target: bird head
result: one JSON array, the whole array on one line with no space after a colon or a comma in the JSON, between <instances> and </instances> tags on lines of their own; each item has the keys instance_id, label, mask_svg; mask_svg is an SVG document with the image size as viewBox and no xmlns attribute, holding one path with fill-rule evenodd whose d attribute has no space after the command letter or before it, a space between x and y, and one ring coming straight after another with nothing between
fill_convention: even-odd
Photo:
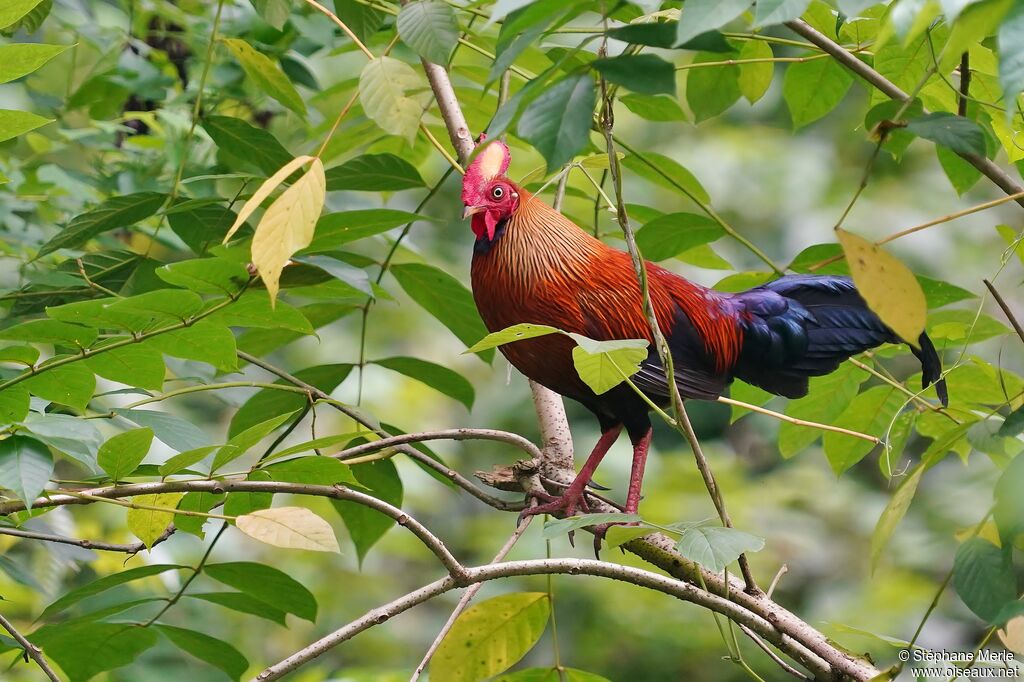
<instances>
[{"instance_id":1,"label":"bird head","mask_svg":"<svg viewBox=\"0 0 1024 682\"><path fill-rule=\"evenodd\" d=\"M508 148L502 141L493 141L486 145L467 168L463 181L462 199L465 206L463 218L472 217L472 228L478 239L486 235L488 239L493 241L497 225L503 220L509 217L519 204L519 189L504 176L510 161L510 153Z\"/></svg>"}]
</instances>

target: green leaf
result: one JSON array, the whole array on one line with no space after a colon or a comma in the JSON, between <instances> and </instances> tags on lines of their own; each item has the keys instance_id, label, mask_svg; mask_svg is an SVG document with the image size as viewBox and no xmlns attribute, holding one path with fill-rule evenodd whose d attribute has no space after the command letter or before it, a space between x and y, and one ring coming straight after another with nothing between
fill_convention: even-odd
<instances>
[{"instance_id":1,"label":"green leaf","mask_svg":"<svg viewBox=\"0 0 1024 682\"><path fill-rule=\"evenodd\" d=\"M240 263L223 258L203 258L182 261L157 268L155 272L159 278L173 285L180 286L201 294L220 294L233 295L238 293L250 278L245 267Z\"/></svg>"},{"instance_id":2,"label":"green leaf","mask_svg":"<svg viewBox=\"0 0 1024 682\"><path fill-rule=\"evenodd\" d=\"M422 116L430 99L428 84L423 77L409 65L392 57L382 56L371 60L364 66L359 78L359 97L365 113L385 132L402 137L411 142L415 136Z\"/></svg>"},{"instance_id":3,"label":"green leaf","mask_svg":"<svg viewBox=\"0 0 1024 682\"><path fill-rule=\"evenodd\" d=\"M642 156L634 154L627 155L622 161L622 165L634 173L653 183L673 190L687 197L695 197L699 202L710 203L710 197L699 181L691 172L676 161L666 156L653 152L644 152Z\"/></svg>"},{"instance_id":4,"label":"green leaf","mask_svg":"<svg viewBox=\"0 0 1024 682\"><path fill-rule=\"evenodd\" d=\"M217 146L219 148L240 160L251 163L269 176L288 163L293 157L272 134L265 130L254 126L240 119L226 116L207 116L202 121L203 127Z\"/></svg>"},{"instance_id":5,"label":"green leaf","mask_svg":"<svg viewBox=\"0 0 1024 682\"><path fill-rule=\"evenodd\" d=\"M973 187L981 177L981 172L970 163L945 146L937 145L935 149L940 165L956 191L958 195L962 195Z\"/></svg>"},{"instance_id":6,"label":"green leaf","mask_svg":"<svg viewBox=\"0 0 1024 682\"><path fill-rule=\"evenodd\" d=\"M170 356L209 363L221 371L234 371L237 367L236 345L234 336L228 327L204 320L193 325L154 336L142 343L143 347L152 347Z\"/></svg>"},{"instance_id":7,"label":"green leaf","mask_svg":"<svg viewBox=\"0 0 1024 682\"><path fill-rule=\"evenodd\" d=\"M148 453L153 439L153 431L148 428L140 428L118 434L110 438L100 447L97 459L99 465L114 482L120 481L136 469Z\"/></svg>"},{"instance_id":8,"label":"green leaf","mask_svg":"<svg viewBox=\"0 0 1024 682\"><path fill-rule=\"evenodd\" d=\"M150 346L139 344L132 344L88 357L84 363L89 370L102 377L117 382L148 389L158 390L162 388L165 376L165 367L161 353Z\"/></svg>"},{"instance_id":9,"label":"green leaf","mask_svg":"<svg viewBox=\"0 0 1024 682\"><path fill-rule=\"evenodd\" d=\"M261 542L278 547L290 549L302 549L314 551L341 553L332 527L326 521L305 507L278 507L269 509L258 510L236 517L236 526L241 532Z\"/></svg>"},{"instance_id":10,"label":"green leaf","mask_svg":"<svg viewBox=\"0 0 1024 682\"><path fill-rule=\"evenodd\" d=\"M607 81L621 85L635 92L651 95L664 94L674 95L676 91L676 81L674 65L654 55L648 54L636 54L597 59L591 64Z\"/></svg>"},{"instance_id":11,"label":"green leaf","mask_svg":"<svg viewBox=\"0 0 1024 682\"><path fill-rule=\"evenodd\" d=\"M357 240L377 235L399 226L414 222L423 218L417 214L391 209L366 209L331 213L322 216L316 226L314 240L303 252L311 253L335 250L341 246Z\"/></svg>"},{"instance_id":12,"label":"green leaf","mask_svg":"<svg viewBox=\"0 0 1024 682\"><path fill-rule=\"evenodd\" d=\"M551 172L569 161L584 148L588 141L596 99L596 87L590 74L569 75L549 86L525 108L521 116L517 128L517 135L527 141L539 151L547 162L547 171Z\"/></svg>"},{"instance_id":13,"label":"green leaf","mask_svg":"<svg viewBox=\"0 0 1024 682\"><path fill-rule=\"evenodd\" d=\"M38 319L26 322L0 330L0 339L49 344L57 344L87 348L96 340L98 334L95 329L55 320Z\"/></svg>"},{"instance_id":14,"label":"green leaf","mask_svg":"<svg viewBox=\"0 0 1024 682\"><path fill-rule=\"evenodd\" d=\"M572 351L574 366L581 379L598 395L602 394L621 383L628 377L639 371L639 364L648 357L648 340L633 339L609 341L594 341L576 334L569 334L578 344Z\"/></svg>"},{"instance_id":15,"label":"green leaf","mask_svg":"<svg viewBox=\"0 0 1024 682\"><path fill-rule=\"evenodd\" d=\"M679 18L675 46L681 45L701 34L720 27L736 18L751 6L751 0L687 0L683 5Z\"/></svg>"},{"instance_id":16,"label":"green leaf","mask_svg":"<svg viewBox=\"0 0 1024 682\"><path fill-rule=\"evenodd\" d=\"M176 509L179 501L183 497L184 493L158 493L160 494L138 495L132 497L132 502L136 504L164 508L169 511L161 511L153 509L129 508L127 515L127 528L145 544L147 548L151 548L154 543L174 520L175 516L172 510Z\"/></svg>"},{"instance_id":17,"label":"green leaf","mask_svg":"<svg viewBox=\"0 0 1024 682\"><path fill-rule=\"evenodd\" d=\"M660 261L675 257L683 252L696 246L714 241L726 234L721 226L706 216L687 213L672 213L658 217L644 225L636 234L637 245L645 258L654 261Z\"/></svg>"},{"instance_id":18,"label":"green leaf","mask_svg":"<svg viewBox=\"0 0 1024 682\"><path fill-rule=\"evenodd\" d=\"M998 432L999 436L1010 438L1015 437L1024 431L1024 407L1019 407L1006 417L1003 423L1001 424Z\"/></svg>"},{"instance_id":19,"label":"green leaf","mask_svg":"<svg viewBox=\"0 0 1024 682\"><path fill-rule=\"evenodd\" d=\"M246 671L249 665L248 660L233 646L227 642L196 631L162 624L155 624L156 629L180 649L224 672L233 680L238 680Z\"/></svg>"},{"instance_id":20,"label":"green leaf","mask_svg":"<svg viewBox=\"0 0 1024 682\"><path fill-rule=\"evenodd\" d=\"M379 512L357 503L341 500L331 500L333 505L344 521L356 550L360 565L374 544L391 528L395 525L394 519ZM403 486L392 459L383 459L350 466L351 473L362 487L366 488L370 494L396 507L401 507L403 498Z\"/></svg>"},{"instance_id":21,"label":"green leaf","mask_svg":"<svg viewBox=\"0 0 1024 682\"><path fill-rule=\"evenodd\" d=\"M1016 580L1013 570L1010 552L994 545L984 538L974 537L964 542L957 551L954 561L952 582L954 588L965 605L985 622L993 621L1005 605L1016 600L1017 594Z\"/></svg>"},{"instance_id":22,"label":"green leaf","mask_svg":"<svg viewBox=\"0 0 1024 682\"><path fill-rule=\"evenodd\" d=\"M606 678L596 674L573 668L563 667L559 669L551 668L532 668L520 670L497 677L494 682L611 682ZM619 527L614 527L609 530L614 530Z\"/></svg>"},{"instance_id":23,"label":"green leaf","mask_svg":"<svg viewBox=\"0 0 1024 682\"><path fill-rule=\"evenodd\" d=\"M790 112L794 129L800 128L825 116L842 101L853 82L853 76L848 70L833 59L826 58L792 64L786 69L783 85L783 95Z\"/></svg>"},{"instance_id":24,"label":"green leaf","mask_svg":"<svg viewBox=\"0 0 1024 682\"><path fill-rule=\"evenodd\" d=\"M890 422L903 403L903 395L888 385L884 385L871 388L858 395L834 421L833 425L871 435L883 436ZM823 442L825 453L835 473L839 475L857 463L876 446L871 442L832 431L824 433Z\"/></svg>"},{"instance_id":25,"label":"green leaf","mask_svg":"<svg viewBox=\"0 0 1024 682\"><path fill-rule=\"evenodd\" d=\"M327 190L395 191L423 187L425 183L416 167L401 157L388 153L366 154L351 159L340 165L326 170Z\"/></svg>"},{"instance_id":26,"label":"green leaf","mask_svg":"<svg viewBox=\"0 0 1024 682\"><path fill-rule=\"evenodd\" d=\"M932 141L959 153L973 154L984 157L986 151L985 134L977 123L966 118L954 115L947 112L934 112L911 120L907 122L906 130L918 136Z\"/></svg>"},{"instance_id":27,"label":"green leaf","mask_svg":"<svg viewBox=\"0 0 1024 682\"><path fill-rule=\"evenodd\" d=\"M52 45L32 43L24 43L22 44L11 44L0 46L0 83L5 83L22 77L35 71L70 47L70 45Z\"/></svg>"},{"instance_id":28,"label":"green leaf","mask_svg":"<svg viewBox=\"0 0 1024 682\"><path fill-rule=\"evenodd\" d=\"M229 436L233 437L251 427L280 415L290 415L303 408L308 402L305 395L296 393L288 393L272 389L262 389L251 397L233 416L229 428ZM306 368L294 373L296 377L327 393L333 391L351 372L352 364L331 364ZM287 383L282 380L276 383Z\"/></svg>"},{"instance_id":29,"label":"green leaf","mask_svg":"<svg viewBox=\"0 0 1024 682\"><path fill-rule=\"evenodd\" d=\"M628 93L619 98L619 101L635 114L647 120L659 122L680 121L686 120L685 114L674 97L662 96L651 96L632 93Z\"/></svg>"},{"instance_id":30,"label":"green leaf","mask_svg":"<svg viewBox=\"0 0 1024 682\"><path fill-rule=\"evenodd\" d=\"M241 592L212 592L210 593L194 593L184 595L188 597L198 599L224 607L238 612L263 618L284 626L286 622L286 613L283 611Z\"/></svg>"},{"instance_id":31,"label":"green leaf","mask_svg":"<svg viewBox=\"0 0 1024 682\"><path fill-rule=\"evenodd\" d=\"M1012 6L1000 25L997 36L999 55L999 75L1005 101L1010 102L1016 102L1019 95L1024 88L1024 3L1019 0L1015 0ZM1006 112L1007 120L1012 117L1016 107L1009 107Z\"/></svg>"},{"instance_id":32,"label":"green leaf","mask_svg":"<svg viewBox=\"0 0 1024 682\"><path fill-rule=\"evenodd\" d=\"M253 5L261 17L270 25L279 31L282 30L289 17L291 8L291 0L253 0Z\"/></svg>"},{"instance_id":33,"label":"green leaf","mask_svg":"<svg viewBox=\"0 0 1024 682\"><path fill-rule=\"evenodd\" d=\"M226 496L221 493L197 492L188 492L179 502L177 509L187 511L197 511L205 513L209 512L216 506L224 502ZM195 535L201 539L205 538L204 525L212 519L196 516L176 514L174 518L175 527L180 531Z\"/></svg>"},{"instance_id":34,"label":"green leaf","mask_svg":"<svg viewBox=\"0 0 1024 682\"><path fill-rule=\"evenodd\" d=\"M47 655L54 660L69 677L70 682L85 682L100 673L130 664L142 653L156 644L158 636L155 630L140 627L133 623L112 623L91 621L77 623L49 625L42 627L32 634L32 643L45 650ZM88 642L89 646L83 646L83 642Z\"/></svg>"},{"instance_id":35,"label":"green leaf","mask_svg":"<svg viewBox=\"0 0 1024 682\"><path fill-rule=\"evenodd\" d=\"M32 394L49 401L72 407L79 411L84 411L95 390L95 378L92 372L81 363L70 363L36 375L21 382Z\"/></svg>"},{"instance_id":36,"label":"green leaf","mask_svg":"<svg viewBox=\"0 0 1024 682\"><path fill-rule=\"evenodd\" d=\"M312 266L330 275L335 279L372 298L376 295L369 280L368 273L364 270L337 259L322 255L311 255L292 258L292 261Z\"/></svg>"},{"instance_id":37,"label":"green leaf","mask_svg":"<svg viewBox=\"0 0 1024 682\"><path fill-rule=\"evenodd\" d=\"M361 41L365 42L379 29L387 15L373 8L360 3L356 0L334 0L335 11L339 18L359 37Z\"/></svg>"},{"instance_id":38,"label":"green leaf","mask_svg":"<svg viewBox=\"0 0 1024 682\"><path fill-rule=\"evenodd\" d=\"M433 266L423 264L409 263L392 266L391 272L405 292L418 304L454 333L467 347L486 335L486 329L478 313L471 293L451 275ZM493 357L493 352L485 351L480 356L489 363Z\"/></svg>"},{"instance_id":39,"label":"green leaf","mask_svg":"<svg viewBox=\"0 0 1024 682\"><path fill-rule=\"evenodd\" d=\"M828 375L810 378L808 396L794 400L790 400L785 409L785 414L793 418L830 424L847 408L857 395L861 383L867 378L865 373L847 362ZM778 445L781 455L785 458L790 458L818 440L823 435L820 430L784 422L779 425Z\"/></svg>"},{"instance_id":40,"label":"green leaf","mask_svg":"<svg viewBox=\"0 0 1024 682\"><path fill-rule=\"evenodd\" d=\"M221 242L237 219L236 213L224 205L213 203L206 199L180 201L166 211L168 223L174 233L190 248L197 254L204 254Z\"/></svg>"},{"instance_id":41,"label":"green leaf","mask_svg":"<svg viewBox=\"0 0 1024 682\"><path fill-rule=\"evenodd\" d=\"M170 413L157 411L136 409L114 408L113 410L118 416L123 417L143 427L149 427L154 433L157 439L178 452L183 452L212 444L209 435L193 423Z\"/></svg>"},{"instance_id":42,"label":"green leaf","mask_svg":"<svg viewBox=\"0 0 1024 682\"><path fill-rule=\"evenodd\" d=\"M429 668L431 678L453 682L475 682L503 672L524 657L540 638L546 627L550 614L550 602L546 593L513 593L489 599L472 606L459 616L439 646Z\"/></svg>"},{"instance_id":43,"label":"green leaf","mask_svg":"<svg viewBox=\"0 0 1024 682\"><path fill-rule=\"evenodd\" d=\"M140 566L102 577L66 593L46 607L40 615L40 619L44 619L67 608L84 599L101 593L119 585L129 582L160 574L167 571L189 568L183 565L161 564Z\"/></svg>"},{"instance_id":44,"label":"green leaf","mask_svg":"<svg viewBox=\"0 0 1024 682\"><path fill-rule=\"evenodd\" d=\"M374 364L393 370L423 383L448 396L462 403L468 410L472 409L475 393L472 384L456 371L434 363L411 357L392 357L374 361Z\"/></svg>"},{"instance_id":45,"label":"green leaf","mask_svg":"<svg viewBox=\"0 0 1024 682\"><path fill-rule=\"evenodd\" d=\"M754 27L759 28L783 23L800 17L806 10L811 0L758 0L755 5L755 16Z\"/></svg>"},{"instance_id":46,"label":"green leaf","mask_svg":"<svg viewBox=\"0 0 1024 682\"><path fill-rule=\"evenodd\" d=\"M607 30L608 37L628 43L663 48L670 48L675 47L678 25L676 21L663 22L633 23ZM728 43L723 35L717 31L707 31L678 46L681 49L700 51L707 51L730 52L733 48Z\"/></svg>"},{"instance_id":47,"label":"green leaf","mask_svg":"<svg viewBox=\"0 0 1024 682\"><path fill-rule=\"evenodd\" d=\"M212 453L218 450L222 446L214 445L207 445L180 453L170 458L159 467L159 472L161 476L170 476L182 471L205 459ZM178 508L182 508L180 504Z\"/></svg>"},{"instance_id":48,"label":"green leaf","mask_svg":"<svg viewBox=\"0 0 1024 682\"><path fill-rule=\"evenodd\" d=\"M251 562L229 562L231 563L210 564L205 567L204 573L215 580L219 581L277 609L297 616L311 622L316 622L317 605L314 595L300 583L281 571L268 565Z\"/></svg>"},{"instance_id":49,"label":"green leaf","mask_svg":"<svg viewBox=\"0 0 1024 682\"><path fill-rule=\"evenodd\" d=\"M636 514L616 513L595 513L589 514L576 515L568 518L551 520L545 523L541 535L546 539L556 539L571 532L591 526L616 523L638 523L643 520Z\"/></svg>"},{"instance_id":50,"label":"green leaf","mask_svg":"<svg viewBox=\"0 0 1024 682\"><path fill-rule=\"evenodd\" d=\"M1011 460L996 483L994 490L995 505L993 511L993 517L998 529L1001 541L1008 546L1013 546L1018 536L1024 533L1024 499L1020 494L1021 486L1024 482L1024 457L1018 455ZM961 436L966 433L966 429L958 430L957 436Z\"/></svg>"},{"instance_id":51,"label":"green leaf","mask_svg":"<svg viewBox=\"0 0 1024 682\"><path fill-rule=\"evenodd\" d=\"M221 39L239 62L246 74L260 90L303 118L306 116L306 107L300 95L276 62L253 48L247 41L236 38Z\"/></svg>"},{"instance_id":52,"label":"green leaf","mask_svg":"<svg viewBox=\"0 0 1024 682\"><path fill-rule=\"evenodd\" d=\"M261 469L275 481L318 485L355 484L359 483L352 473L349 466L332 457L313 455L276 463Z\"/></svg>"},{"instance_id":53,"label":"green leaf","mask_svg":"<svg viewBox=\"0 0 1024 682\"><path fill-rule=\"evenodd\" d=\"M686 101L698 123L714 117L729 109L741 96L739 84L740 68L736 65L720 66L688 69L686 79ZM722 55L708 52L699 52L692 63L697 64L722 61Z\"/></svg>"},{"instance_id":54,"label":"green leaf","mask_svg":"<svg viewBox=\"0 0 1024 682\"><path fill-rule=\"evenodd\" d=\"M446 65L459 36L458 22L452 7L439 0L414 0L401 8L396 20L396 27L401 40L423 58L436 64Z\"/></svg>"},{"instance_id":55,"label":"green leaf","mask_svg":"<svg viewBox=\"0 0 1024 682\"><path fill-rule=\"evenodd\" d=\"M103 437L91 421L55 413L40 413L30 412L23 422L38 439L84 464L92 470L96 469L97 452L103 441Z\"/></svg>"},{"instance_id":56,"label":"green leaf","mask_svg":"<svg viewBox=\"0 0 1024 682\"><path fill-rule=\"evenodd\" d=\"M689 526L685 529L676 545L676 550L685 557L716 573L720 572L745 552L757 552L764 547L764 538L731 528L716 526Z\"/></svg>"},{"instance_id":57,"label":"green leaf","mask_svg":"<svg viewBox=\"0 0 1024 682\"><path fill-rule=\"evenodd\" d=\"M274 329L287 329L306 334L313 334L314 330L305 316L292 306L282 301L277 301L276 306L272 306L266 292L250 290L245 293L235 302L209 315L205 320L209 323L218 323L222 325Z\"/></svg>"},{"instance_id":58,"label":"green leaf","mask_svg":"<svg viewBox=\"0 0 1024 682\"><path fill-rule=\"evenodd\" d=\"M33 502L44 488L53 472L54 464L53 459L48 448L36 439L15 435L0 441L0 487L9 489L30 508Z\"/></svg>"},{"instance_id":59,"label":"green leaf","mask_svg":"<svg viewBox=\"0 0 1024 682\"><path fill-rule=\"evenodd\" d=\"M770 61L740 64L739 69L738 85L741 93L749 102L754 103L762 98L771 84L774 72L774 63ZM744 42L737 58L741 60L751 60L755 59L770 60L774 55L769 43L758 40L749 40Z\"/></svg>"},{"instance_id":60,"label":"green leaf","mask_svg":"<svg viewBox=\"0 0 1024 682\"><path fill-rule=\"evenodd\" d=\"M562 331L550 326L521 323L487 335L467 349L463 354L476 353L520 340L528 339L555 333L560 333Z\"/></svg>"},{"instance_id":61,"label":"green leaf","mask_svg":"<svg viewBox=\"0 0 1024 682\"><path fill-rule=\"evenodd\" d=\"M871 538L871 559L872 573L876 570L879 559L898 525L905 515L914 497L922 476L927 466L919 463L899 485L879 518Z\"/></svg>"},{"instance_id":62,"label":"green leaf","mask_svg":"<svg viewBox=\"0 0 1024 682\"><path fill-rule=\"evenodd\" d=\"M22 421L28 414L30 407L30 395L28 389L22 384L17 384L0 391L0 424L10 424Z\"/></svg>"},{"instance_id":63,"label":"green leaf","mask_svg":"<svg viewBox=\"0 0 1024 682\"><path fill-rule=\"evenodd\" d=\"M52 122L55 120L50 119L28 112L14 110L0 109L0 142L8 140Z\"/></svg>"},{"instance_id":64,"label":"green leaf","mask_svg":"<svg viewBox=\"0 0 1024 682\"><path fill-rule=\"evenodd\" d=\"M74 217L61 232L42 246L37 254L37 258L60 249L80 247L92 238L110 230L129 227L153 215L166 202L166 195L158 192L141 192L110 198L96 208Z\"/></svg>"},{"instance_id":65,"label":"green leaf","mask_svg":"<svg viewBox=\"0 0 1024 682\"><path fill-rule=\"evenodd\" d=\"M276 415L247 428L240 432L233 435L225 446L218 451L211 466L211 473L228 463L243 455L267 436L286 422L298 417L297 410Z\"/></svg>"},{"instance_id":66,"label":"green leaf","mask_svg":"<svg viewBox=\"0 0 1024 682\"><path fill-rule=\"evenodd\" d=\"M6 0L4 4L0 7L0 29L7 28L19 20L33 10L36 6L40 4L41 0Z\"/></svg>"},{"instance_id":67,"label":"green leaf","mask_svg":"<svg viewBox=\"0 0 1024 682\"><path fill-rule=\"evenodd\" d=\"M37 362L40 355L39 350L33 346L15 345L0 348L0 362L5 362L21 364L29 367L33 365Z\"/></svg>"}]
</instances>

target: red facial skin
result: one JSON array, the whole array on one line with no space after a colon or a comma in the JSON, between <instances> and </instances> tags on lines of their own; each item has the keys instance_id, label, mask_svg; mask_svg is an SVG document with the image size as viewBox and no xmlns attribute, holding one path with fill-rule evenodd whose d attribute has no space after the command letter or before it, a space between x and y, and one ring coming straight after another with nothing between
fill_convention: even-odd
<instances>
[{"instance_id":1,"label":"red facial skin","mask_svg":"<svg viewBox=\"0 0 1024 682\"><path fill-rule=\"evenodd\" d=\"M475 193L471 199L472 203L467 203L467 211L472 211L472 229L478 240L486 234L488 240L493 241L495 234L496 227L502 220L511 216L518 206L519 200L519 194L516 187L511 183L503 178L498 178L485 186L482 191Z\"/></svg>"}]
</instances>

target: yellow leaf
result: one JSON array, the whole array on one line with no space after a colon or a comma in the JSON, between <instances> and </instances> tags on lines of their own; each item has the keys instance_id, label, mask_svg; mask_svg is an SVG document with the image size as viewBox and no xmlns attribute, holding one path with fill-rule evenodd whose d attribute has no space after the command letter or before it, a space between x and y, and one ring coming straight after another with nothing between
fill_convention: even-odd
<instances>
[{"instance_id":1,"label":"yellow leaf","mask_svg":"<svg viewBox=\"0 0 1024 682\"><path fill-rule=\"evenodd\" d=\"M403 137L411 142L415 135L421 118L430 101L429 88L424 78L408 64L392 57L384 56L368 61L360 74L359 87L360 102L366 114L380 127L388 133Z\"/></svg>"},{"instance_id":2,"label":"yellow leaf","mask_svg":"<svg viewBox=\"0 0 1024 682\"><path fill-rule=\"evenodd\" d=\"M236 518L236 527L247 535L262 542L279 547L327 552L341 552L332 528L326 521L308 509L301 507L281 507L259 510Z\"/></svg>"},{"instance_id":3,"label":"yellow leaf","mask_svg":"<svg viewBox=\"0 0 1024 682\"><path fill-rule=\"evenodd\" d=\"M326 184L324 169L320 158L314 158L309 170L304 175L277 198L266 211L257 227L252 243L252 261L266 286L272 303L275 301L279 286L280 273L293 254L310 243L325 200Z\"/></svg>"},{"instance_id":4,"label":"yellow leaf","mask_svg":"<svg viewBox=\"0 0 1024 682\"><path fill-rule=\"evenodd\" d=\"M173 521L174 517L173 512L184 493L163 493L159 494L133 496L132 501L136 504L166 509L169 511L159 511L151 509L144 509L130 508L127 517L128 529L148 547L152 547L153 544Z\"/></svg>"},{"instance_id":5,"label":"yellow leaf","mask_svg":"<svg viewBox=\"0 0 1024 682\"><path fill-rule=\"evenodd\" d=\"M284 166L262 184L249 200L245 202L234 223L224 238L223 243L227 242L237 230L274 190L287 178L301 166L313 159L313 157L303 155L295 158Z\"/></svg>"},{"instance_id":6,"label":"yellow leaf","mask_svg":"<svg viewBox=\"0 0 1024 682\"><path fill-rule=\"evenodd\" d=\"M847 259L856 287L870 308L905 341L916 346L919 335L924 331L927 307L925 296L915 276L904 264L877 245L855 234L837 227L836 232Z\"/></svg>"}]
</instances>

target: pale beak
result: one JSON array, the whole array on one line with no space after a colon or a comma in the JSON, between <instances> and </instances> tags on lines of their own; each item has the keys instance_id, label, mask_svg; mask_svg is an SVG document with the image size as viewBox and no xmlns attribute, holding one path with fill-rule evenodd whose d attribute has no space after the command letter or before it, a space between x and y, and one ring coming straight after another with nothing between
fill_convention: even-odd
<instances>
[{"instance_id":1,"label":"pale beak","mask_svg":"<svg viewBox=\"0 0 1024 682\"><path fill-rule=\"evenodd\" d=\"M465 206L463 214L463 218L464 220L478 213L482 212L487 208L484 206Z\"/></svg>"}]
</instances>

